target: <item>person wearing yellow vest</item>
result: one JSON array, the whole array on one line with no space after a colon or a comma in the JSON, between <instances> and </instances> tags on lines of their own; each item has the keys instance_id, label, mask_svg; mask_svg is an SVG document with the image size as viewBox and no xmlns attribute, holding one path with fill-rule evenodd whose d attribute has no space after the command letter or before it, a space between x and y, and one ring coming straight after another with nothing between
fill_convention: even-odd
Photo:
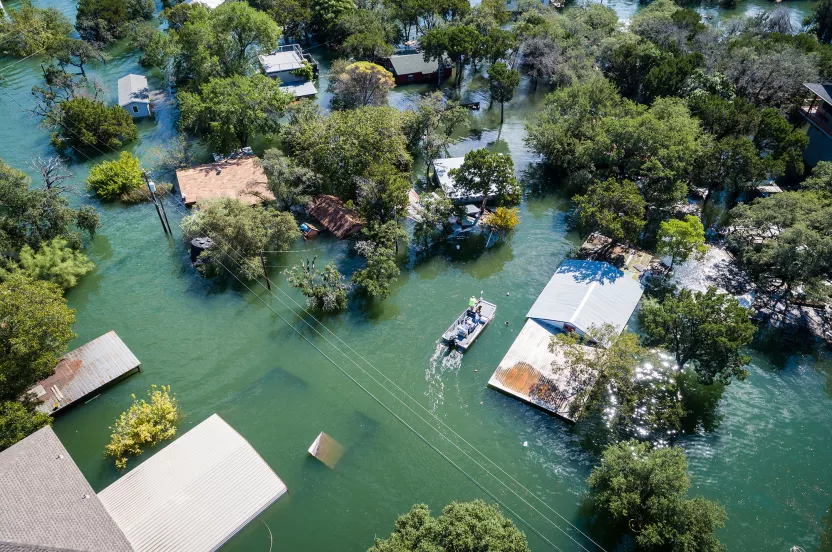
<instances>
[{"instance_id":1,"label":"person wearing yellow vest","mask_svg":"<svg viewBox=\"0 0 832 552\"><path fill-rule=\"evenodd\" d=\"M469 300L469 307L473 308L474 307L476 306L478 302L476 298L474 296L470 296L472 297Z\"/></svg>"}]
</instances>

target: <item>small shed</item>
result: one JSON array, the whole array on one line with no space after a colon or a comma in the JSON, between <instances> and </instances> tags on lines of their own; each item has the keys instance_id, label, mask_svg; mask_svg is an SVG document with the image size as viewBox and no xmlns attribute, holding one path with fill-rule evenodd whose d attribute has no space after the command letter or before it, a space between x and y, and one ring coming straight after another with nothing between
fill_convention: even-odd
<instances>
[{"instance_id":1,"label":"small shed","mask_svg":"<svg viewBox=\"0 0 832 552\"><path fill-rule=\"evenodd\" d=\"M320 221L322 225L340 239L344 239L362 230L364 226L364 221L353 211L345 207L344 203L337 197L330 195L319 195L314 197L307 207L308 213Z\"/></svg>"},{"instance_id":2,"label":"small shed","mask_svg":"<svg viewBox=\"0 0 832 552\"><path fill-rule=\"evenodd\" d=\"M42 412L53 415L83 399L140 370L140 362L114 331L111 331L64 355L57 364L52 375L38 382L30 391L42 403L36 408Z\"/></svg>"},{"instance_id":3,"label":"small shed","mask_svg":"<svg viewBox=\"0 0 832 552\"><path fill-rule=\"evenodd\" d=\"M425 83L437 83L439 78L440 65L438 59L432 59L425 61L423 53L411 53L413 54L394 55L389 58L388 67L394 75L396 84ZM452 69L444 64L441 66L442 78L450 77Z\"/></svg>"},{"instance_id":4,"label":"small shed","mask_svg":"<svg viewBox=\"0 0 832 552\"><path fill-rule=\"evenodd\" d=\"M134 118L150 117L152 114L148 83L145 76L133 74L129 74L118 80L118 98L119 106L126 110Z\"/></svg>"},{"instance_id":5,"label":"small shed","mask_svg":"<svg viewBox=\"0 0 832 552\"><path fill-rule=\"evenodd\" d=\"M287 492L286 486L250 444L218 415L214 414L100 492L98 498L121 529L136 552L170 551L208 552L216 550Z\"/></svg>"},{"instance_id":6,"label":"small shed","mask_svg":"<svg viewBox=\"0 0 832 552\"><path fill-rule=\"evenodd\" d=\"M235 198L247 204L252 205L260 203L266 200L274 200L274 196L268 188L266 175L255 156L242 155L235 158L224 159L220 161L187 169L177 170L176 174L183 203L189 207L203 200L225 197Z\"/></svg>"}]
</instances>

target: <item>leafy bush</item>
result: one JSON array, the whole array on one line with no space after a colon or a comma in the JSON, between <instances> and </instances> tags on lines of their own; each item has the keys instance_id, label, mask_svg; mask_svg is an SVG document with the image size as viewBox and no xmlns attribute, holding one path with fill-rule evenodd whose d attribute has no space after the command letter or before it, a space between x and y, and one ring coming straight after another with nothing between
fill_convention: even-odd
<instances>
[{"instance_id":1,"label":"leafy bush","mask_svg":"<svg viewBox=\"0 0 832 552\"><path fill-rule=\"evenodd\" d=\"M133 403L129 410L120 415L112 429L111 441L105 448L105 455L116 457L116 467L121 470L126 468L128 455L139 456L142 452L142 447L147 444L153 446L164 440L172 438L176 432L176 425L178 418L178 406L175 396L170 396L170 386L160 386L152 385L148 392L150 403L143 399L140 401L132 394Z\"/></svg>"},{"instance_id":2,"label":"leafy bush","mask_svg":"<svg viewBox=\"0 0 832 552\"><path fill-rule=\"evenodd\" d=\"M0 451L4 450L41 428L52 423L52 419L49 415L35 410L19 401L1 401L0 406Z\"/></svg>"},{"instance_id":3,"label":"leafy bush","mask_svg":"<svg viewBox=\"0 0 832 552\"><path fill-rule=\"evenodd\" d=\"M315 269L314 264L307 261L306 265L302 264L294 266L288 270L284 271L291 286L299 289L307 298L308 303L311 308L318 308L327 312L342 310L347 307L347 293L350 287L333 263L328 263L323 271Z\"/></svg>"},{"instance_id":4,"label":"leafy bush","mask_svg":"<svg viewBox=\"0 0 832 552\"><path fill-rule=\"evenodd\" d=\"M84 253L70 247L67 241L61 238L56 238L48 242L44 243L36 253L31 247L25 246L20 252L20 267L31 279L44 280L56 284L66 290L77 285L79 279L93 269L94 265Z\"/></svg>"},{"instance_id":5,"label":"leafy bush","mask_svg":"<svg viewBox=\"0 0 832 552\"><path fill-rule=\"evenodd\" d=\"M483 219L482 224L489 228L499 235L505 235L512 231L520 222L519 213L518 208L512 208L498 207L494 212L486 215Z\"/></svg>"},{"instance_id":6,"label":"leafy bush","mask_svg":"<svg viewBox=\"0 0 832 552\"><path fill-rule=\"evenodd\" d=\"M312 66L310 62L304 60L301 67L297 69L290 71L291 74L295 76L301 77L309 81L314 80L314 71Z\"/></svg>"},{"instance_id":7,"label":"leafy bush","mask_svg":"<svg viewBox=\"0 0 832 552\"><path fill-rule=\"evenodd\" d=\"M102 102L84 97L76 97L59 103L49 116L49 122L58 128L52 136L52 143L60 150L72 147L105 149L110 148L116 149L121 147L124 142L135 140L139 134L131 116L119 106L107 106Z\"/></svg>"},{"instance_id":8,"label":"leafy bush","mask_svg":"<svg viewBox=\"0 0 832 552\"><path fill-rule=\"evenodd\" d=\"M104 161L92 167L87 180L88 188L103 200L112 200L124 194L128 194L145 186L139 159L127 152L122 152L117 160L109 161Z\"/></svg>"}]
</instances>

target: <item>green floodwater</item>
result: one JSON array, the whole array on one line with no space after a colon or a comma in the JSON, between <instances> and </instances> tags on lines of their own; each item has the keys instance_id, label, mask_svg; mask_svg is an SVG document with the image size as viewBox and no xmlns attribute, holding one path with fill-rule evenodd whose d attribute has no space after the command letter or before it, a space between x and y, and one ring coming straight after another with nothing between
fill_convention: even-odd
<instances>
[{"instance_id":1,"label":"green floodwater","mask_svg":"<svg viewBox=\"0 0 832 552\"><path fill-rule=\"evenodd\" d=\"M436 512L449 501L489 497L472 479L499 498L529 537L533 550L594 548L565 522L574 524L608 550L615 549L619 536L594 520L586 503L586 481L604 439L589 423L576 429L486 388L487 381L523 323L525 313L562 259L579 241L564 222L569 202L540 176L535 157L524 148L524 120L538 108L545 92L530 93L526 82L506 110L506 124L498 131L499 111L474 114L472 130L450 152L456 156L480 146L511 153L527 190L521 208L522 225L508 241L485 250L479 238L456 243L425 259L409 258L389 300L374 305L352 300L347 313L320 318L337 339L318 326L319 336L298 313L304 299L286 285L279 268L316 254L320 265L332 259L347 273L359 264L345 244L324 236L269 259L277 289L273 298L258 281L243 285L202 280L187 263L187 251L179 239L165 240L152 205L99 204L82 192L76 200L97 204L105 225L88 250L98 267L67 295L77 317L75 346L114 329L142 361L143 371L56 420L55 430L96 491L120 477L103 452L113 419L129 405L131 392L141 396L152 383L171 385L182 410L181 434L216 411L246 437L288 486L290 492L227 544L225 550L269 550L269 528L277 550L362 550L393 529L393 520L416 502L427 502ZM694 483L693 491L725 504L730 519L718 536L734 551L785 551L794 545L816 550L830 502L832 443L832 364L824 353L783 355L776 343L768 355L755 351L749 379L718 392L705 395L678 442L686 450ZM39 60L0 59L0 158L32 174L25 163L36 155L52 155L46 134L22 108L31 106L30 89L39 79ZM436 340L474 293L498 303L498 317L465 357L442 355ZM159 103L157 121L140 124L141 138L128 148L140 155L174 135L172 107ZM133 53L115 47L107 64L95 71L115 100L116 79L130 72L142 72ZM305 452L319 431L325 431L346 446L346 455L332 472ZM404 87L393 92L391 103L402 108L427 88ZM464 98L488 101L482 77L476 77L463 91ZM92 161L82 158L72 164L80 190ZM635 12L636 2L612 3L623 19ZM484 454L487 460L447 430L436 432L439 419ZM770 9L771 3L759 1L741 5L740 12ZM798 21L810 4L788 3ZM74 8L68 0L50 1L71 16ZM174 203L167 202L170 215L179 220ZM151 88L161 84L151 75Z\"/></svg>"}]
</instances>

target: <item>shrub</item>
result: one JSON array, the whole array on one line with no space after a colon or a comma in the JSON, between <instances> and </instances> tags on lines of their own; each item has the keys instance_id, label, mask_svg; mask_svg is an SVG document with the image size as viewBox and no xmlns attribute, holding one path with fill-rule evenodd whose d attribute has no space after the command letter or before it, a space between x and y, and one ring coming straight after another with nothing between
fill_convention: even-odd
<instances>
[{"instance_id":1,"label":"shrub","mask_svg":"<svg viewBox=\"0 0 832 552\"><path fill-rule=\"evenodd\" d=\"M126 469L128 455L139 456L142 452L142 447L147 444L153 446L164 440L172 438L176 432L176 425L178 418L178 406L175 396L170 396L170 386L160 386L152 385L148 392L150 403L143 399L140 401L132 394L133 403L129 410L120 415L112 429L111 441L105 448L105 456L114 456L117 469Z\"/></svg>"},{"instance_id":2,"label":"shrub","mask_svg":"<svg viewBox=\"0 0 832 552\"><path fill-rule=\"evenodd\" d=\"M315 269L314 263L295 265L289 270L284 271L291 286L297 288L307 297L308 305L312 308L318 308L326 312L336 311L345 309L347 305L347 293L350 287L333 263L328 263L323 271Z\"/></svg>"},{"instance_id":3,"label":"shrub","mask_svg":"<svg viewBox=\"0 0 832 552\"><path fill-rule=\"evenodd\" d=\"M52 423L52 418L48 415L28 407L19 401L0 401L0 452L43 427Z\"/></svg>"},{"instance_id":4,"label":"shrub","mask_svg":"<svg viewBox=\"0 0 832 552\"><path fill-rule=\"evenodd\" d=\"M145 186L142 176L142 172L139 159L127 152L122 152L117 160L109 161L104 161L94 166L91 170L87 180L88 188L103 200L112 200L123 195L128 195Z\"/></svg>"},{"instance_id":5,"label":"shrub","mask_svg":"<svg viewBox=\"0 0 832 552\"><path fill-rule=\"evenodd\" d=\"M72 248L65 239L57 238L43 244L37 252L27 245L20 252L20 266L27 276L34 279L47 281L56 284L65 290L76 286L79 279L93 269L94 265L84 253Z\"/></svg>"}]
</instances>

